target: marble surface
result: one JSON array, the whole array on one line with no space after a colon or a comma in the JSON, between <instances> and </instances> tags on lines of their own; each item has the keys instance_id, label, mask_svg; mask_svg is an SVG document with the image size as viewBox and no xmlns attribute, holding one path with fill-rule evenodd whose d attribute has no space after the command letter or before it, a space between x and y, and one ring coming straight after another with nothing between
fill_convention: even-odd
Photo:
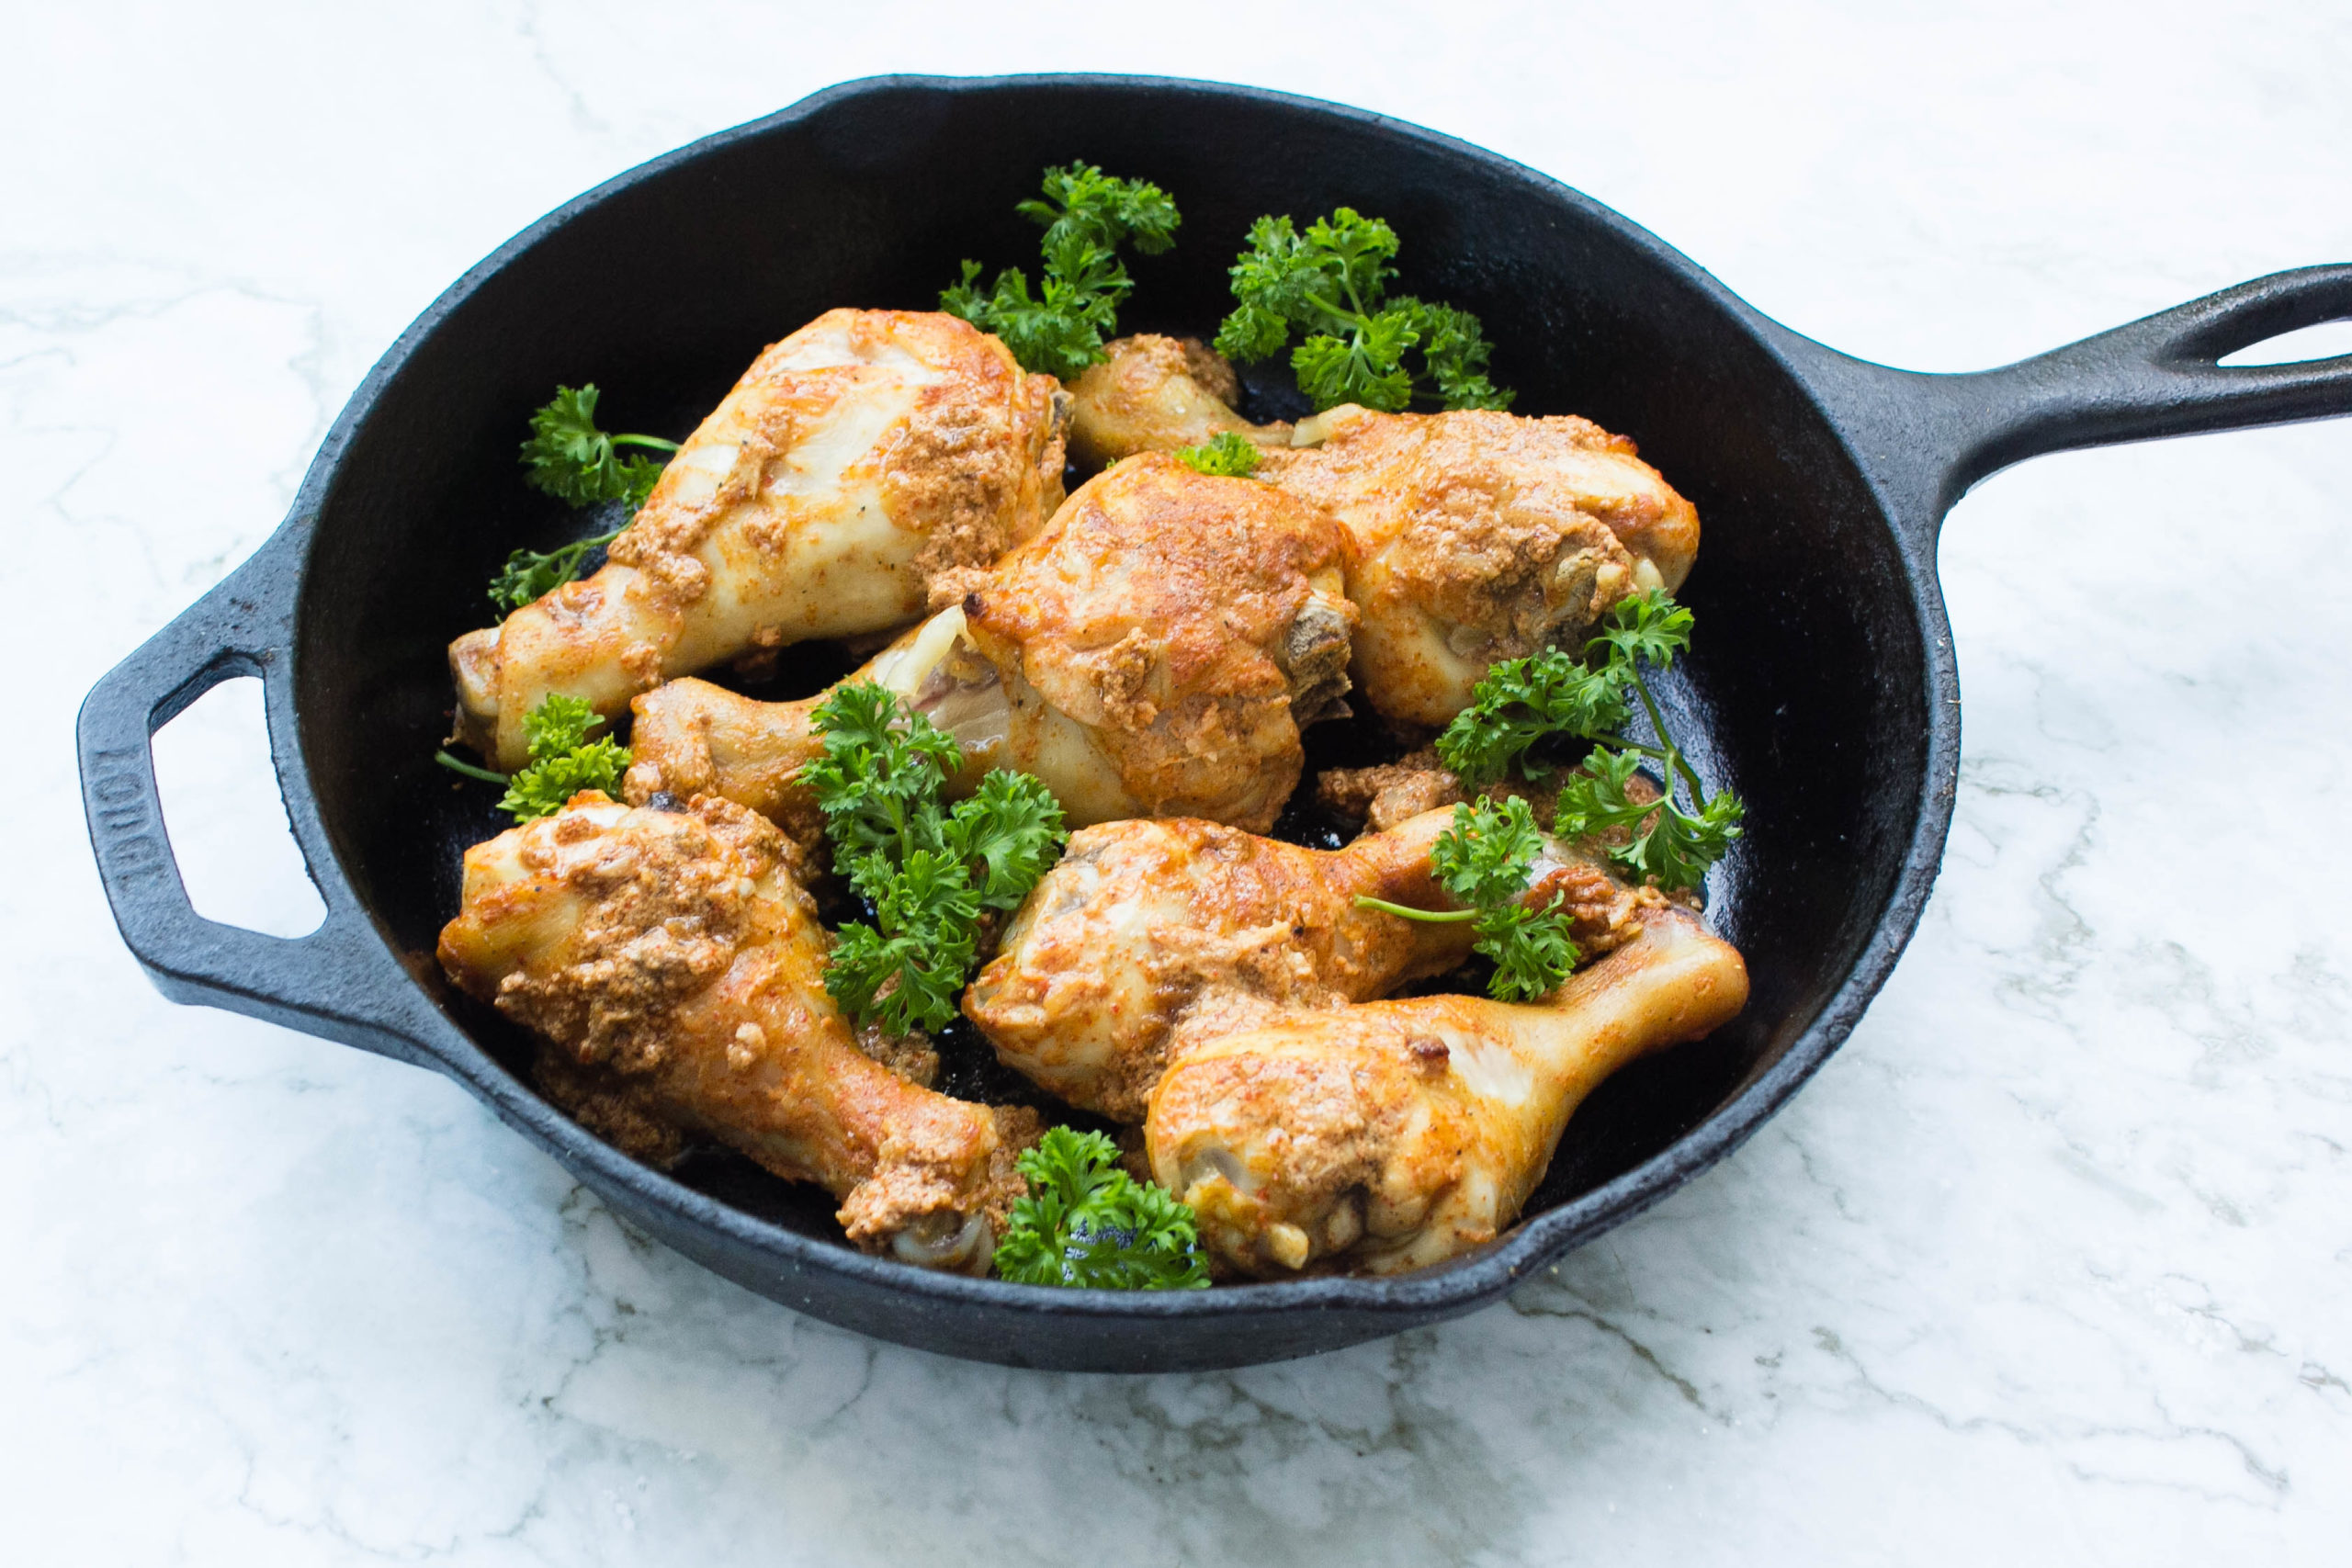
<instances>
[{"instance_id":1,"label":"marble surface","mask_svg":"<svg viewBox=\"0 0 2352 1568\"><path fill-rule=\"evenodd\" d=\"M16 708L11 890L0 902L0 1530L14 1561L83 1563L1557 1563L2344 1562L2352 1527L2352 954L2338 891L2352 880L2352 424L2304 426L2042 460L1984 484L1953 513L1942 554L1969 705L1962 795L1942 880L1916 943L1850 1044L1736 1158L1478 1317L1324 1359L1238 1373L1139 1380L1034 1375L927 1359L795 1317L646 1244L454 1088L425 1073L154 996L115 940L86 856L69 752L72 713L92 680L266 536L333 415L373 359L452 276L548 207L639 160L858 73L1098 67L1222 75L1361 103L1476 140L1565 178L1656 229L1770 313L1856 354L1928 369L1996 364L2279 266L2352 258L2352 23L2344 5L1600 6L1194 7L1123 22L1104 7L451 3L330 8L294 4L7 6L11 83L0 116L0 448ZM230 687L164 733L170 826L209 911L298 931L316 911L273 816L249 686Z\"/></svg>"}]
</instances>

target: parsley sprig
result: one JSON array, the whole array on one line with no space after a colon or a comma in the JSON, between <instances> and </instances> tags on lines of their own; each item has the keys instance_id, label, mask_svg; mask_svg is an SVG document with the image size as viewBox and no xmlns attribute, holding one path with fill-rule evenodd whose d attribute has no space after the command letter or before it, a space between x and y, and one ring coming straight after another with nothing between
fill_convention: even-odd
<instances>
[{"instance_id":1,"label":"parsley sprig","mask_svg":"<svg viewBox=\"0 0 2352 1568\"><path fill-rule=\"evenodd\" d=\"M824 752L799 774L825 815L838 868L874 911L874 920L842 927L824 978L829 992L855 1024L876 1022L892 1034L944 1028L957 1013L957 998L973 967L984 917L1015 908L1057 858L1067 835L1060 807L1045 786L1029 775L996 770L986 775L976 794L945 810L939 798L948 771L960 761L956 740L876 682L839 686L813 713Z\"/></svg>"},{"instance_id":2,"label":"parsley sprig","mask_svg":"<svg viewBox=\"0 0 2352 1568\"><path fill-rule=\"evenodd\" d=\"M1154 184L1106 175L1098 166L1077 163L1044 171L1041 199L1023 201L1016 209L1043 226L1041 282L1034 298L1025 276L1017 266L1001 270L985 293L978 285L983 264L965 259L960 282L941 292L939 308L1000 337L1024 369L1070 378L1104 357L1103 342L1116 333L1116 310L1134 287L1117 251L1125 243L1147 255L1170 250L1181 220L1173 199Z\"/></svg>"},{"instance_id":3,"label":"parsley sprig","mask_svg":"<svg viewBox=\"0 0 2352 1568\"><path fill-rule=\"evenodd\" d=\"M578 792L594 789L618 798L622 778L632 761L631 752L608 735L589 741L588 732L606 722L585 699L550 692L523 720L529 759L526 766L509 776L464 761L445 750L435 752L437 763L464 776L507 785L498 807L520 822L555 814Z\"/></svg>"},{"instance_id":4,"label":"parsley sprig","mask_svg":"<svg viewBox=\"0 0 2352 1568\"><path fill-rule=\"evenodd\" d=\"M1320 410L1349 402L1392 412L1405 410L1417 395L1449 409L1505 409L1514 393L1496 387L1486 374L1492 351L1476 315L1409 296L1385 297L1400 242L1390 224L1342 206L1299 233L1290 217L1260 217L1248 234L1249 245L1229 270L1238 308L1226 318L1214 346L1231 358L1262 360L1286 345L1294 328L1306 334L1290 357L1300 388Z\"/></svg>"},{"instance_id":5,"label":"parsley sprig","mask_svg":"<svg viewBox=\"0 0 2352 1568\"><path fill-rule=\"evenodd\" d=\"M625 500L632 510L642 506L667 462L642 457L621 457L614 448L628 445L670 453L679 451L679 443L650 435L605 433L594 423L599 389L593 382L577 389L560 386L556 397L531 415L532 437L521 446L526 483L575 507Z\"/></svg>"},{"instance_id":6,"label":"parsley sprig","mask_svg":"<svg viewBox=\"0 0 2352 1568\"><path fill-rule=\"evenodd\" d=\"M1449 912L1419 909L1363 895L1355 905L1431 924L1475 921L1477 939L1473 950L1495 963L1488 994L1504 1001L1533 1000L1555 989L1570 975L1580 955L1560 908L1564 896L1556 893L1544 908L1533 908L1521 902L1544 840L1524 797L1513 795L1499 803L1487 798L1457 806L1453 822L1431 845L1430 866L1445 891L1467 908Z\"/></svg>"},{"instance_id":7,"label":"parsley sprig","mask_svg":"<svg viewBox=\"0 0 2352 1568\"><path fill-rule=\"evenodd\" d=\"M1019 1155L1017 1164L1030 1191L1012 1204L1009 1226L993 1257L997 1271L1005 1280L1023 1283L1102 1289L1199 1289L1210 1284L1192 1209L1154 1183L1137 1182L1120 1167L1117 1147L1108 1136L1063 1127L1048 1130L1037 1145Z\"/></svg>"},{"instance_id":8,"label":"parsley sprig","mask_svg":"<svg viewBox=\"0 0 2352 1568\"><path fill-rule=\"evenodd\" d=\"M1256 444L1234 431L1219 432L1209 442L1179 449L1174 456L1203 476L1248 477L1254 473L1260 462L1260 453Z\"/></svg>"},{"instance_id":9,"label":"parsley sprig","mask_svg":"<svg viewBox=\"0 0 2352 1568\"><path fill-rule=\"evenodd\" d=\"M617 538L621 530L615 530L565 545L551 552L537 552L520 547L511 552L500 572L491 581L487 593L495 607L505 614L520 609L579 577L587 553Z\"/></svg>"},{"instance_id":10,"label":"parsley sprig","mask_svg":"<svg viewBox=\"0 0 2352 1568\"><path fill-rule=\"evenodd\" d=\"M631 445L674 454L680 444L659 437L628 434L608 434L598 428L594 416L600 391L593 383L575 389L560 386L556 397L531 416L533 434L520 448L526 483L577 508L607 502L623 501L632 514L643 505L667 463L641 456L620 457L614 448ZM543 552L515 548L488 587L489 598L503 614L519 609L578 577L588 551L610 544L623 531L616 529Z\"/></svg>"},{"instance_id":11,"label":"parsley sprig","mask_svg":"<svg viewBox=\"0 0 2352 1568\"><path fill-rule=\"evenodd\" d=\"M1729 789L1711 792L1675 740L1643 672L1645 662L1665 671L1688 647L1694 617L1659 589L1622 600L1587 645L1583 660L1557 648L1494 666L1435 745L1442 761L1473 788L1495 782L1514 772L1533 779L1552 771L1529 755L1537 743L1556 735L1599 743L1560 788L1554 831L1569 840L1622 830L1631 837L1607 852L1634 876L1673 891L1694 888L1742 832L1744 804ZM1657 798L1638 799L1631 786L1645 761L1655 765L1663 784ZM1641 743L1622 735L1637 701L1657 741Z\"/></svg>"}]
</instances>

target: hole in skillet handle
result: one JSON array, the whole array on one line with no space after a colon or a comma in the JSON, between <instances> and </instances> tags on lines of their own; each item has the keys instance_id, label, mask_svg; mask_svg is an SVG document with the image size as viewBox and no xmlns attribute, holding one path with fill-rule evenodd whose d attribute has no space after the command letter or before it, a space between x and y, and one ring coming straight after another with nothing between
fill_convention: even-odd
<instances>
[{"instance_id":1,"label":"hole in skillet handle","mask_svg":"<svg viewBox=\"0 0 2352 1568\"><path fill-rule=\"evenodd\" d=\"M2322 323L2270 337L2221 357L2216 362L2220 367L2230 367L2302 363L2352 355L2352 319Z\"/></svg>"},{"instance_id":2,"label":"hole in skillet handle","mask_svg":"<svg viewBox=\"0 0 2352 1568\"><path fill-rule=\"evenodd\" d=\"M306 936L322 926L327 912L294 838L271 763L261 679L247 675L222 680L154 733L151 745L164 823L192 907L204 919L289 940Z\"/></svg>"}]
</instances>

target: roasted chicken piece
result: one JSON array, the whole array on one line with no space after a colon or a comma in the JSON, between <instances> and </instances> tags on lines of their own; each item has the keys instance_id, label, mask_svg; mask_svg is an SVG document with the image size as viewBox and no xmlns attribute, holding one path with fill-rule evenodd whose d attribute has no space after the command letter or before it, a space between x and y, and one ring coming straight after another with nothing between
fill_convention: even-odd
<instances>
[{"instance_id":1,"label":"roasted chicken piece","mask_svg":"<svg viewBox=\"0 0 2352 1568\"><path fill-rule=\"evenodd\" d=\"M1389 414L1345 404L1292 426L1251 426L1230 408L1231 370L1200 345L1141 336L1115 341L1072 388L1072 447L1102 457L1196 445L1227 429L1250 434L1264 453L1259 476L1335 512L1358 547L1347 590L1362 614L1352 675L1368 704L1384 717L1440 727L1463 708L1489 665L1555 644L1577 649L1610 606L1641 588L1679 589L1700 542L1696 510L1636 455L1635 444L1579 418L1465 411L1431 414Z\"/></svg>"},{"instance_id":2,"label":"roasted chicken piece","mask_svg":"<svg viewBox=\"0 0 2352 1568\"><path fill-rule=\"evenodd\" d=\"M1384 995L1407 981L1448 971L1468 957L1475 935L1468 923L1425 923L1354 907L1359 895L1429 910L1458 908L1431 876L1429 850L1454 816L1441 808L1327 852L1195 820L1112 822L1074 834L1062 861L1040 882L1007 928L999 953L968 987L963 1009L1006 1063L1068 1101L1120 1121L1138 1122L1168 1061L1189 1041L1219 1036L1299 1010L1333 1008ZM1661 899L1653 889L1630 890L1593 863L1549 843L1525 897L1538 908L1561 896L1577 943L1589 953L1629 940Z\"/></svg>"},{"instance_id":3,"label":"roasted chicken piece","mask_svg":"<svg viewBox=\"0 0 2352 1568\"><path fill-rule=\"evenodd\" d=\"M1479 410L1421 415L1385 414L1349 404L1302 423L1296 436L1317 444L1268 451L1259 476L1331 510L1349 528L1358 550L1347 590L1363 617L1354 646L1354 675L1367 700L1384 717L1440 727L1470 703L1473 689L1492 663L1557 645L1579 650L1603 613L1642 588L1679 589L1695 557L1700 528L1694 508L1635 456L1634 443L1577 417L1526 418Z\"/></svg>"},{"instance_id":4,"label":"roasted chicken piece","mask_svg":"<svg viewBox=\"0 0 2352 1568\"><path fill-rule=\"evenodd\" d=\"M1431 1265L1491 1240L1512 1222L1543 1177L1572 1111L1611 1073L1644 1054L1708 1034L1744 1007L1748 981L1740 954L1677 908L1645 909L1640 933L1536 1006L1438 995L1291 1011L1252 1028L1193 1041L1176 1054L1151 1096L1145 1136L1155 1179L1195 1209L1203 1242L1224 1263L1243 1273L1283 1278L1306 1269L1391 1273Z\"/></svg>"},{"instance_id":5,"label":"roasted chicken piece","mask_svg":"<svg viewBox=\"0 0 2352 1568\"><path fill-rule=\"evenodd\" d=\"M825 821L811 794L797 780L800 765L823 754L813 715L827 694L789 702L764 702L697 679L683 677L633 700L632 764L623 781L623 794L640 806L664 794L680 798L707 794L743 805L777 825L808 863L822 864ZM926 673L939 662L941 639L959 637L963 624L959 609L951 609L901 636L843 682L876 682L908 698L915 689L910 674L919 667ZM975 787L986 767L967 765L948 784L949 794L959 796ZM933 710L934 722L954 716Z\"/></svg>"},{"instance_id":6,"label":"roasted chicken piece","mask_svg":"<svg viewBox=\"0 0 2352 1568\"><path fill-rule=\"evenodd\" d=\"M780 1177L818 1182L842 1201L838 1216L854 1245L922 1266L983 1273L1012 1201L1024 1190L1013 1159L1037 1134L1034 1111L972 1105L916 1086L863 1053L821 984L830 943L781 834L751 810L710 797L676 811L630 808L593 791L578 795L560 814L524 824L467 852L460 913L442 931L438 956L452 980L538 1037L537 1080L553 1101L629 1155L664 1164L698 1136L733 1146Z\"/></svg>"},{"instance_id":7,"label":"roasted chicken piece","mask_svg":"<svg viewBox=\"0 0 2352 1568\"><path fill-rule=\"evenodd\" d=\"M526 761L523 717L550 691L585 698L610 719L662 680L798 640L885 631L922 615L942 573L991 563L1008 546L1036 533L1061 501L1063 395L1053 377L1024 375L1000 341L944 313L833 310L767 349L679 451L600 570L451 644L461 736L506 770Z\"/></svg>"},{"instance_id":8,"label":"roasted chicken piece","mask_svg":"<svg viewBox=\"0 0 2352 1568\"><path fill-rule=\"evenodd\" d=\"M1042 534L1009 552L994 568L945 578L947 606L859 673L891 686L961 743L966 786L993 766L1031 773L1052 789L1074 825L1148 816L1193 816L1260 829L1270 827L1297 782L1303 762L1300 728L1343 709L1353 609L1343 594L1347 535L1325 512L1257 481L1204 476L1158 453L1124 461L1075 491ZM758 705L701 682L675 682L638 701L629 797L707 791L751 804L779 820L809 819L791 774L818 747L809 727L814 702Z\"/></svg>"},{"instance_id":9,"label":"roasted chicken piece","mask_svg":"<svg viewBox=\"0 0 2352 1568\"><path fill-rule=\"evenodd\" d=\"M1289 425L1253 426L1233 410L1239 398L1238 379L1228 363L1196 339L1181 340L1156 334L1134 334L1105 344L1105 358L1086 369L1070 384L1071 410L1069 439L1071 457L1084 468L1098 468L1125 457L1149 451L1171 451L1203 444L1226 432L1242 433L1264 444L1288 444Z\"/></svg>"}]
</instances>

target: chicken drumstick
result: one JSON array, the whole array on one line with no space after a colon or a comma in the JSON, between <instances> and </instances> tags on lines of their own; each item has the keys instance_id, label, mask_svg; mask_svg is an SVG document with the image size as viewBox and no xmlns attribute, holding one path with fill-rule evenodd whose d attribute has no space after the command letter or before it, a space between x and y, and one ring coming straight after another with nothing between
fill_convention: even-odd
<instances>
[{"instance_id":1,"label":"chicken drumstick","mask_svg":"<svg viewBox=\"0 0 2352 1568\"><path fill-rule=\"evenodd\" d=\"M1430 874L1430 847L1454 821L1451 808L1430 811L1335 852L1317 851L1196 820L1112 822L1080 831L1009 924L998 953L968 987L963 1009L1006 1063L1068 1101L1120 1121L1138 1122L1168 1061L1190 1040L1216 1037L1296 1009L1332 1008L1384 995L1413 978L1444 973L1468 958L1476 934L1467 923L1426 923L1355 907L1358 895L1433 911L1458 908ZM1593 953L1629 940L1661 897L1651 889L1633 890L1563 847L1548 844L1523 897L1539 908L1560 897L1579 946Z\"/></svg>"},{"instance_id":2,"label":"chicken drumstick","mask_svg":"<svg viewBox=\"0 0 2352 1568\"><path fill-rule=\"evenodd\" d=\"M821 982L829 942L794 874L794 852L775 829L746 808L707 797L678 812L632 808L584 791L557 815L526 823L467 852L460 914L442 931L438 956L454 982L531 1031L541 1041L536 1077L551 1100L628 1154L658 1164L678 1156L690 1135L729 1144L780 1177L816 1181L842 1201L838 1217L857 1247L924 1266L984 1273L1011 1204L1024 1190L1013 1158L1037 1134L1033 1111L977 1105L922 1089L861 1053Z\"/></svg>"},{"instance_id":3,"label":"chicken drumstick","mask_svg":"<svg viewBox=\"0 0 2352 1568\"><path fill-rule=\"evenodd\" d=\"M1494 1239L1540 1183L1572 1111L1610 1073L1644 1054L1710 1033L1744 1007L1748 981L1740 955L1679 908L1645 910L1641 934L1532 1007L1459 996L1435 996L1290 1012L1256 1028L1193 1043L1176 1055L1150 1097L1146 1136L1155 1179L1195 1209L1204 1245L1242 1273L1283 1278L1309 1268L1388 1273L1428 1266Z\"/></svg>"},{"instance_id":4,"label":"chicken drumstick","mask_svg":"<svg viewBox=\"0 0 2352 1568\"><path fill-rule=\"evenodd\" d=\"M1042 534L1012 550L993 568L947 577L948 606L853 677L879 680L960 741L966 787L993 766L1028 772L1048 785L1074 824L1179 814L1267 829L1296 784L1303 762L1300 728L1343 708L1353 610L1342 593L1348 537L1328 514L1263 483L1200 475L1171 457L1153 453L1121 463L1074 492ZM638 700L628 795L642 801L659 790L723 794L783 821L813 821L793 774L819 748L809 722L816 703L755 704L700 682L677 682Z\"/></svg>"},{"instance_id":5,"label":"chicken drumstick","mask_svg":"<svg viewBox=\"0 0 2352 1568\"><path fill-rule=\"evenodd\" d=\"M513 613L501 626L466 634L449 649L459 700L459 735L507 771L526 761L523 718L551 691L584 698L609 719L662 679L794 641L884 631L922 615L941 573L985 564L1042 526L1061 501L1064 396L1053 377L1023 374L999 340L944 313L832 310L766 350L678 452L600 570Z\"/></svg>"}]
</instances>

